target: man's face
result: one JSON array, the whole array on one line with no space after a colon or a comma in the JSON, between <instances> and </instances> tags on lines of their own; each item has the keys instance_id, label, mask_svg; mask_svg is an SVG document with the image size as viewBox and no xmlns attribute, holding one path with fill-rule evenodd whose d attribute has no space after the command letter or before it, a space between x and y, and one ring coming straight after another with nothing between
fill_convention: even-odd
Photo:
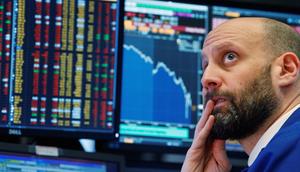
<instances>
[{"instance_id":1,"label":"man's face","mask_svg":"<svg viewBox=\"0 0 300 172\"><path fill-rule=\"evenodd\" d=\"M212 133L214 137L224 139L240 139L248 136L254 133L259 128L278 106L279 102L272 84L271 69L271 63L266 53L262 48L262 30L259 26L246 23L233 21L221 25L210 33L204 43L202 54L203 56L202 61L203 73L202 82L205 101L211 99L215 104L212 114L216 116L216 121Z\"/></svg>"},{"instance_id":2,"label":"man's face","mask_svg":"<svg viewBox=\"0 0 300 172\"><path fill-rule=\"evenodd\" d=\"M205 100L213 100L217 97L224 97L228 102L222 106L215 107L212 113L216 118L216 121L213 128L212 132L212 136L216 138L223 139L239 139L244 138L254 133L259 127L272 113L276 108L278 104L278 100L276 96L275 92L272 86L272 81L270 75L270 67L266 67L259 73L258 73L256 78L250 81L246 87L240 90L235 92L229 91L218 91L208 92L205 96Z\"/></svg>"}]
</instances>

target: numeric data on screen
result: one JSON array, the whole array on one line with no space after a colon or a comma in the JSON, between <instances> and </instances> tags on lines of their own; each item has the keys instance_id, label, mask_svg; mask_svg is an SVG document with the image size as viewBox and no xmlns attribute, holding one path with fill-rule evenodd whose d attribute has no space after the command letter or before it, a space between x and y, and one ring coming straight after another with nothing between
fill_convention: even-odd
<instances>
[{"instance_id":1,"label":"numeric data on screen","mask_svg":"<svg viewBox=\"0 0 300 172\"><path fill-rule=\"evenodd\" d=\"M93 0L5 0L0 2L0 101L0 127L23 127L48 129L81 129L86 131L111 130L114 125L113 120L115 76L116 72L115 44L116 36L116 2Z\"/></svg>"}]
</instances>

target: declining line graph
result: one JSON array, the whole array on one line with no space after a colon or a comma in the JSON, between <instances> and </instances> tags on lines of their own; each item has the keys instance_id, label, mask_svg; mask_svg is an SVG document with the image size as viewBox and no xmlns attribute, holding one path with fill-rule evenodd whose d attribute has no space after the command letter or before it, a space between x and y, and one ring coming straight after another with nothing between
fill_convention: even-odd
<instances>
[{"instance_id":1,"label":"declining line graph","mask_svg":"<svg viewBox=\"0 0 300 172\"><path fill-rule=\"evenodd\" d=\"M163 70L167 72L169 76L169 77L173 78L174 83L179 86L180 86L184 93L185 97L185 118L188 118L189 116L190 111L189 108L191 108L192 105L191 94L189 93L188 92L181 77L177 78L175 72L170 70L164 63L160 62L156 65L156 67L153 71L153 75L157 75L159 71L159 70Z\"/></svg>"},{"instance_id":2,"label":"declining line graph","mask_svg":"<svg viewBox=\"0 0 300 172\"><path fill-rule=\"evenodd\" d=\"M155 64L151 57L146 55L133 45L125 45L123 47L123 68L122 91L122 111L121 109L122 119L135 120L164 122L171 123L180 123L187 124L191 123L191 118L192 98L186 87L182 78L177 76L175 72L170 69L166 64L160 61Z\"/></svg>"}]
</instances>

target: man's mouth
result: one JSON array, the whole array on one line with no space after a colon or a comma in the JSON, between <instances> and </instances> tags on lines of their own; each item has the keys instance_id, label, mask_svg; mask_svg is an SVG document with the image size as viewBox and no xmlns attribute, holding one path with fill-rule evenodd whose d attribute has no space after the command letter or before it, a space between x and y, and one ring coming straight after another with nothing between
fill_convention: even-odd
<instances>
[{"instance_id":1,"label":"man's mouth","mask_svg":"<svg viewBox=\"0 0 300 172\"><path fill-rule=\"evenodd\" d=\"M224 106L224 105L227 101L228 100L224 97L220 96L215 96L217 97L213 97L211 100L215 103L215 107L217 107Z\"/></svg>"}]
</instances>

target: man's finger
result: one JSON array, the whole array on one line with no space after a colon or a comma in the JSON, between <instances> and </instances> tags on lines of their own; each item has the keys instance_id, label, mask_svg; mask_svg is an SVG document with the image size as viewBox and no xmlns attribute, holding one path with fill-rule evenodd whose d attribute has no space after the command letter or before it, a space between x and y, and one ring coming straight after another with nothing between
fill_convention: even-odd
<instances>
[{"instance_id":1,"label":"man's finger","mask_svg":"<svg viewBox=\"0 0 300 172\"><path fill-rule=\"evenodd\" d=\"M201 117L201 118L197 124L195 132L195 135L197 135L204 126L209 117L209 115L210 115L212 111L214 106L214 102L211 100L209 100L206 105L205 109Z\"/></svg>"},{"instance_id":2,"label":"man's finger","mask_svg":"<svg viewBox=\"0 0 300 172\"><path fill-rule=\"evenodd\" d=\"M199 133L198 139L205 140L205 142L208 138L210 134L213 127L215 121L215 117L212 115L211 114L208 118L207 123L206 121L205 125Z\"/></svg>"},{"instance_id":3,"label":"man's finger","mask_svg":"<svg viewBox=\"0 0 300 172\"><path fill-rule=\"evenodd\" d=\"M205 147L209 136L212 129L215 121L215 117L211 115L210 115L204 126L199 133L196 134L198 135L195 135L192 146L195 150L196 149L200 148Z\"/></svg>"},{"instance_id":4,"label":"man's finger","mask_svg":"<svg viewBox=\"0 0 300 172\"><path fill-rule=\"evenodd\" d=\"M226 171L230 171L231 167L231 164L226 153L225 144L225 140L221 140L218 139L214 140L213 147L213 151L212 149L215 158L218 163L222 169Z\"/></svg>"}]
</instances>

